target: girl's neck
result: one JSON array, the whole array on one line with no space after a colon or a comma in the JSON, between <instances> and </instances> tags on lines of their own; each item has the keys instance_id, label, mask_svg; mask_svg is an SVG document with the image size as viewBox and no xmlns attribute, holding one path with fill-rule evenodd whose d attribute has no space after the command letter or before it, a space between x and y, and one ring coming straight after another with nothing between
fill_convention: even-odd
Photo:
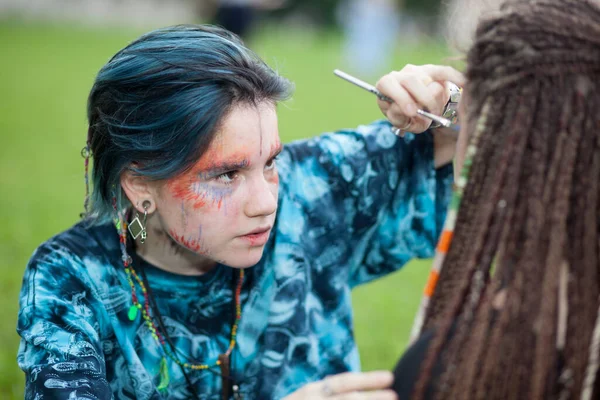
<instances>
[{"instance_id":1,"label":"girl's neck","mask_svg":"<svg viewBox=\"0 0 600 400\"><path fill-rule=\"evenodd\" d=\"M136 252L141 258L160 269L170 272L182 275L195 276L202 275L212 270L217 264L217 262L206 257L198 254L184 247L180 244L174 241L164 230L160 224L158 217L153 215L148 217L147 226L147 238L144 244L140 243L139 238L135 241Z\"/></svg>"}]
</instances>

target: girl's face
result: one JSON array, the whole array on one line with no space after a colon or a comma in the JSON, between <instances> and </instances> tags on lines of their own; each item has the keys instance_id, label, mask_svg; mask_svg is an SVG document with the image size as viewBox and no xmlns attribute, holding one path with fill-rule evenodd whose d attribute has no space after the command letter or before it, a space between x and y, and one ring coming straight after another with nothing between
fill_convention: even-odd
<instances>
[{"instance_id":1,"label":"girl's face","mask_svg":"<svg viewBox=\"0 0 600 400\"><path fill-rule=\"evenodd\" d=\"M213 260L232 267L243 268L255 265L260 259L274 223L277 207L279 181L275 159L282 149L279 137L276 112L273 104L266 102L255 106L241 104L234 107L225 118L209 148L189 171L157 186L154 198L156 202L156 214L163 232L169 235L171 239L191 252L209 260Z\"/></svg>"}]
</instances>

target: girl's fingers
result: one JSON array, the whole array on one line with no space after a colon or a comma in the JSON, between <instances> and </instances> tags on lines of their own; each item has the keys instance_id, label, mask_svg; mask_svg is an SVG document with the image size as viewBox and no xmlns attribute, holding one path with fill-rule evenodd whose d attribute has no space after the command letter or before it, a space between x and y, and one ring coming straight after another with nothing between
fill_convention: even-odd
<instances>
[{"instance_id":1,"label":"girl's fingers","mask_svg":"<svg viewBox=\"0 0 600 400\"><path fill-rule=\"evenodd\" d=\"M438 108L438 101L427 84L433 83L425 76L420 77L412 75L414 76L405 76L400 79L400 83L414 100L418 104L430 111L434 110Z\"/></svg>"},{"instance_id":2,"label":"girl's fingers","mask_svg":"<svg viewBox=\"0 0 600 400\"><path fill-rule=\"evenodd\" d=\"M391 72L380 79L375 86L384 95L393 99L392 104L378 99L378 104L383 113L394 126L401 130L416 133L423 132L431 125L431 121L416 114L420 107L440 116L449 98L449 91L446 87L446 82L452 82L460 86L464 84L464 76L454 68L446 66L432 65L415 66L408 64L400 71Z\"/></svg>"},{"instance_id":3,"label":"girl's fingers","mask_svg":"<svg viewBox=\"0 0 600 400\"><path fill-rule=\"evenodd\" d=\"M391 98L395 101L389 106L394 109L394 105L400 107L399 111L408 117L416 116L417 107L412 97L399 81L394 72L385 76L377 83L377 87L382 93Z\"/></svg>"},{"instance_id":4,"label":"girl's fingers","mask_svg":"<svg viewBox=\"0 0 600 400\"><path fill-rule=\"evenodd\" d=\"M397 396L394 391L390 390L377 390L379 391L359 392L353 392L335 396L328 398L334 400L397 400Z\"/></svg>"},{"instance_id":5,"label":"girl's fingers","mask_svg":"<svg viewBox=\"0 0 600 400\"><path fill-rule=\"evenodd\" d=\"M388 371L371 371L373 372L357 373L350 372L331 376L324 379L324 381L328 388L332 393L337 395L347 393L363 391L369 391L385 389L389 388L393 382L393 374Z\"/></svg>"},{"instance_id":6,"label":"girl's fingers","mask_svg":"<svg viewBox=\"0 0 600 400\"><path fill-rule=\"evenodd\" d=\"M437 82L433 82L428 85L428 88L433 97L435 98L436 108L430 109L430 113L431 112L437 115L441 115L443 111L445 106L448 102L450 98L450 91L446 87L446 86L441 83Z\"/></svg>"},{"instance_id":7,"label":"girl's fingers","mask_svg":"<svg viewBox=\"0 0 600 400\"><path fill-rule=\"evenodd\" d=\"M430 64L421 66L424 73L431 77L432 80L443 83L444 82L449 81L461 87L463 87L466 81L466 80L463 74L457 70L449 66L433 65Z\"/></svg>"}]
</instances>

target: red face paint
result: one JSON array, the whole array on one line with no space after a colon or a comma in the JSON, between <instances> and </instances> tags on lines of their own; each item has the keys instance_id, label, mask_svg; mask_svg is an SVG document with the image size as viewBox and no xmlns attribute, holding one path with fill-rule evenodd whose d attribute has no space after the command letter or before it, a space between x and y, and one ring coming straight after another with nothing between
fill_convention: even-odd
<instances>
[{"instance_id":1,"label":"red face paint","mask_svg":"<svg viewBox=\"0 0 600 400\"><path fill-rule=\"evenodd\" d=\"M170 236L177 242L188 249L195 252L199 252L201 248L200 239L186 238L182 235L178 235L175 231L171 229L169 232Z\"/></svg>"},{"instance_id":2,"label":"red face paint","mask_svg":"<svg viewBox=\"0 0 600 400\"><path fill-rule=\"evenodd\" d=\"M250 166L247 156L241 153L234 153L225 160L218 154L222 152L220 148L213 149L206 152L192 169L184 174L169 181L168 186L173 196L178 199L192 202L192 207L195 209L203 208L211 199L220 208L223 201L223 197L227 195L228 191L219 189L217 181L214 192L209 185L208 181L217 177L222 174L246 168Z\"/></svg>"},{"instance_id":3,"label":"red face paint","mask_svg":"<svg viewBox=\"0 0 600 400\"><path fill-rule=\"evenodd\" d=\"M195 174L189 172L184 175L173 179L168 182L169 189L174 197L185 202L191 202L194 209L202 208L206 203L205 198L201 193L195 193L191 188L197 179Z\"/></svg>"}]
</instances>

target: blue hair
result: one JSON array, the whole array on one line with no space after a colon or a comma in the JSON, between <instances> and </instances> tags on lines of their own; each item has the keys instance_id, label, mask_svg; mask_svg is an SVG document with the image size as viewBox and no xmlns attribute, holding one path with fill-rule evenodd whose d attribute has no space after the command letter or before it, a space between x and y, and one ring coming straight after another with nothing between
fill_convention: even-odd
<instances>
[{"instance_id":1,"label":"blue hair","mask_svg":"<svg viewBox=\"0 0 600 400\"><path fill-rule=\"evenodd\" d=\"M99 72L88 98L89 144L93 159L91 206L88 215L93 221L100 222L114 216L112 200L116 197L120 208L121 191L120 178L123 171L130 169L135 173L153 180L169 179L189 169L207 149L222 119L233 106L240 103L255 104L264 101L278 102L289 98L294 86L270 68L254 53L243 45L238 37L221 28L204 25L182 25L156 30L144 35L117 53Z\"/></svg>"}]
</instances>

